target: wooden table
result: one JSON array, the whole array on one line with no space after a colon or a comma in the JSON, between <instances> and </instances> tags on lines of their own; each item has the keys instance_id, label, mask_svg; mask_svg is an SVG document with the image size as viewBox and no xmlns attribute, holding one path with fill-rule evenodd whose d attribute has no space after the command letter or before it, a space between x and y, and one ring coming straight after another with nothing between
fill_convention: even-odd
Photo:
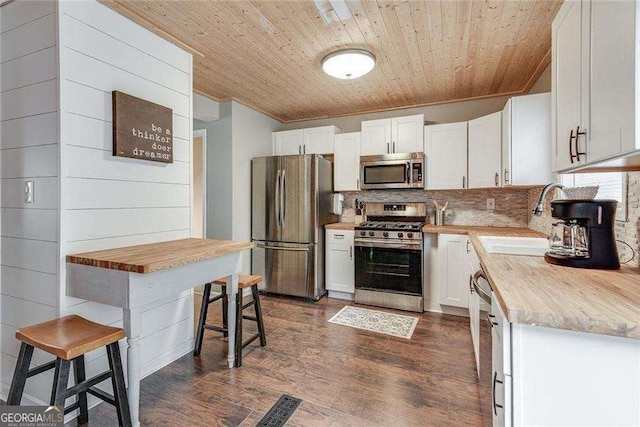
<instances>
[{"instance_id":1,"label":"wooden table","mask_svg":"<svg viewBox=\"0 0 640 427\"><path fill-rule=\"evenodd\" d=\"M230 368L234 367L235 323L236 312L235 298L238 291L238 275L241 269L241 252L253 248L253 243L203 239L182 239L171 241L77 254L67 256L67 295L104 304L122 308L124 328L128 342L127 357L128 397L133 425L139 426L140 359L141 310L143 306L174 296L184 291L222 277L228 277L227 296L229 301L228 310L228 363Z\"/></svg>"}]
</instances>

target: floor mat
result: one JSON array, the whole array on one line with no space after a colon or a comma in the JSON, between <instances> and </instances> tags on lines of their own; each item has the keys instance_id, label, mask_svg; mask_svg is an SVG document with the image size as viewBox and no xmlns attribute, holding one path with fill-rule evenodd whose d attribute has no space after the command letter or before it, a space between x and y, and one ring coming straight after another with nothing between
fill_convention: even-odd
<instances>
[{"instance_id":1,"label":"floor mat","mask_svg":"<svg viewBox=\"0 0 640 427\"><path fill-rule=\"evenodd\" d=\"M379 311L350 306L345 306L335 315L328 321L332 323L375 332L403 338L410 339L418 322L419 318Z\"/></svg>"}]
</instances>

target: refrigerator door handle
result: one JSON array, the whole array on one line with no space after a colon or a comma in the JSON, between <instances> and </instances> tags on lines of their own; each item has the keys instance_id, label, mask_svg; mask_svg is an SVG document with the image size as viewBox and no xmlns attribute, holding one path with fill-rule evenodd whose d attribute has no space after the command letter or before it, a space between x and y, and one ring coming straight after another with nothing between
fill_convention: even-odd
<instances>
[{"instance_id":1,"label":"refrigerator door handle","mask_svg":"<svg viewBox=\"0 0 640 427\"><path fill-rule=\"evenodd\" d=\"M272 250L287 251L309 252L309 248L299 248L285 247L273 246L269 246L258 244L256 244L256 247L262 249Z\"/></svg>"},{"instance_id":2,"label":"refrigerator door handle","mask_svg":"<svg viewBox=\"0 0 640 427\"><path fill-rule=\"evenodd\" d=\"M281 175L282 171L278 170L277 174L277 178L275 188L275 201L276 217L279 230L281 228L282 228L280 199Z\"/></svg>"},{"instance_id":3,"label":"refrigerator door handle","mask_svg":"<svg viewBox=\"0 0 640 427\"><path fill-rule=\"evenodd\" d=\"M287 191L286 182L286 170L282 170L282 184L281 199L281 203L280 212L281 210L282 224L281 226L284 230L286 219L286 189Z\"/></svg>"}]
</instances>

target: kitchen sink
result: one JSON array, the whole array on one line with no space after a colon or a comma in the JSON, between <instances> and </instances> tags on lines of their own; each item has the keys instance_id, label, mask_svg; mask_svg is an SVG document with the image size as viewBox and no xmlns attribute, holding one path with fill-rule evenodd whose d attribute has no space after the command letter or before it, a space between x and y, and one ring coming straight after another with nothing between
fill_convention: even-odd
<instances>
[{"instance_id":1,"label":"kitchen sink","mask_svg":"<svg viewBox=\"0 0 640 427\"><path fill-rule=\"evenodd\" d=\"M542 256L548 251L549 247L548 239L544 238L524 237L487 236L479 236L478 239L488 253L515 255Z\"/></svg>"}]
</instances>

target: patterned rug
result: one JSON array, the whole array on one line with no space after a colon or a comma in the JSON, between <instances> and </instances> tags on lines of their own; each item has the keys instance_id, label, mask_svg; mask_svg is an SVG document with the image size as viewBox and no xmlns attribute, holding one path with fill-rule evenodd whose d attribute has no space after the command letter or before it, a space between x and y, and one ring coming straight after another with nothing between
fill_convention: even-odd
<instances>
[{"instance_id":1,"label":"patterned rug","mask_svg":"<svg viewBox=\"0 0 640 427\"><path fill-rule=\"evenodd\" d=\"M328 321L332 323L375 332L403 338L410 339L418 322L418 318L379 311L349 306L345 306Z\"/></svg>"}]
</instances>

